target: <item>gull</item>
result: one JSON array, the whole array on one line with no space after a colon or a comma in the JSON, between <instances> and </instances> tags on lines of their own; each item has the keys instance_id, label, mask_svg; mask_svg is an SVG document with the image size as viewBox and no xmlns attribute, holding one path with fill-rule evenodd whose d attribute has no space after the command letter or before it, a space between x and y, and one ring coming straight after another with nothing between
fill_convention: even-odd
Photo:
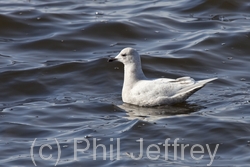
<instances>
[{"instance_id":1,"label":"gull","mask_svg":"<svg viewBox=\"0 0 250 167\"><path fill-rule=\"evenodd\" d=\"M141 61L140 56L136 50L132 48L125 48L115 57L108 58L108 62L112 62L117 61L124 63L124 79L122 91L122 99L124 103L132 104L134 105L148 107L158 106L165 105L170 105L183 102L193 94L208 83L218 78L214 78L197 81L190 77L183 77L175 79L166 78L150 79L146 78L142 70Z\"/></svg>"}]
</instances>

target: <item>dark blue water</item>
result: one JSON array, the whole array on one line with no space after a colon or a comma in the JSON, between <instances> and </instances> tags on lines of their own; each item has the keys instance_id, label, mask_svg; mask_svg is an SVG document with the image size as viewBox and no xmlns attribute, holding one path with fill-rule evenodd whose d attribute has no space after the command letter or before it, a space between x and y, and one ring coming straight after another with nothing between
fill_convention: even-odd
<instances>
[{"instance_id":1,"label":"dark blue water","mask_svg":"<svg viewBox=\"0 0 250 167\"><path fill-rule=\"evenodd\" d=\"M80 1L72 0L66 1L16 0L0 1L0 166L71 166L186 166L228 166L247 167L250 162L250 118L249 114L250 100L250 56L250 2L246 0L215 0L139 1L115 1L97 0ZM215 77L220 78L193 95L184 103L173 106L166 106L154 108L144 108L123 104L121 97L123 78L123 65L119 63L107 63L107 57L114 56L124 47L133 47L140 53L145 74L149 78L190 76L198 80Z\"/></svg>"}]
</instances>

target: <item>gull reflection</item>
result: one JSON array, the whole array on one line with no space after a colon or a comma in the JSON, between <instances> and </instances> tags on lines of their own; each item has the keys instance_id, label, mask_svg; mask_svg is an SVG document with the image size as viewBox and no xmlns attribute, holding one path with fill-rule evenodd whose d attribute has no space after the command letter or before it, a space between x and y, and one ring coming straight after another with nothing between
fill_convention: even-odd
<instances>
[{"instance_id":1,"label":"gull reflection","mask_svg":"<svg viewBox=\"0 0 250 167\"><path fill-rule=\"evenodd\" d=\"M195 104L182 103L177 105L171 106L167 106L147 107L141 107L125 103L121 104L123 105L118 105L116 106L118 109L126 111L127 115L126 119L127 118L132 120L134 119L138 119L151 122L154 121L174 115L186 115L191 113L196 112L205 107L199 106Z\"/></svg>"}]
</instances>

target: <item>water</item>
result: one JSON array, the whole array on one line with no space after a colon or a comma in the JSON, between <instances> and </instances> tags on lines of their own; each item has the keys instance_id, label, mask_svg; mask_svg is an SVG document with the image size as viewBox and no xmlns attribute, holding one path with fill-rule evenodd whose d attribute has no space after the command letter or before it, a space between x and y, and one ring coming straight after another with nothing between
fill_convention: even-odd
<instances>
[{"instance_id":1,"label":"water","mask_svg":"<svg viewBox=\"0 0 250 167\"><path fill-rule=\"evenodd\" d=\"M101 0L80 2L75 0L66 1L14 0L0 1L0 125L0 162L1 166L63 166L215 166L249 166L250 160L249 152L250 148L250 119L249 115L250 97L249 55L250 51L250 5L248 1L225 0L217 1L213 0L141 1L109 1ZM121 93L123 78L123 65L118 63L107 63L107 57L114 56L124 47L135 47L142 56L143 69L146 75L151 78L166 77L174 78L182 76L190 76L198 80L207 78L218 77L219 79L208 85L189 98L186 103L174 106L153 108L143 108L122 104ZM103 160L102 146L97 147L95 159L94 141L98 144L103 144L106 148L106 160ZM140 159L140 144L143 140L143 154ZM170 144L166 153L164 145L166 141ZM74 151L77 151L77 162L74 158ZM179 144L176 150L172 144ZM154 153L147 154L147 148ZM181 147L188 144L183 151ZM78 149L85 149L84 153ZM89 149L86 148L89 141Z\"/></svg>"}]
</instances>

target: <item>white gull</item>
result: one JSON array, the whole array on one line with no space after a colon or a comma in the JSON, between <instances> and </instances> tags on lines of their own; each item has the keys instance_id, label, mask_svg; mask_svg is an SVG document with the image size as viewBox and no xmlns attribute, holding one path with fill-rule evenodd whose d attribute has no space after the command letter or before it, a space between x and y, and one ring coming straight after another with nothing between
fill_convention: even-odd
<instances>
[{"instance_id":1,"label":"white gull","mask_svg":"<svg viewBox=\"0 0 250 167\"><path fill-rule=\"evenodd\" d=\"M122 98L123 102L140 106L147 106L145 107L164 105L169 105L177 103L180 103L184 101L195 92L202 88L206 84L211 81L215 80L216 78L207 79L198 81L196 81L192 78L188 77L183 77L175 79L164 78L154 79L150 79L146 78L142 70L141 65L141 61L140 56L136 50L132 48L124 48L116 57L108 59L108 62L118 61L124 63L124 80L122 92Z\"/></svg>"}]
</instances>

